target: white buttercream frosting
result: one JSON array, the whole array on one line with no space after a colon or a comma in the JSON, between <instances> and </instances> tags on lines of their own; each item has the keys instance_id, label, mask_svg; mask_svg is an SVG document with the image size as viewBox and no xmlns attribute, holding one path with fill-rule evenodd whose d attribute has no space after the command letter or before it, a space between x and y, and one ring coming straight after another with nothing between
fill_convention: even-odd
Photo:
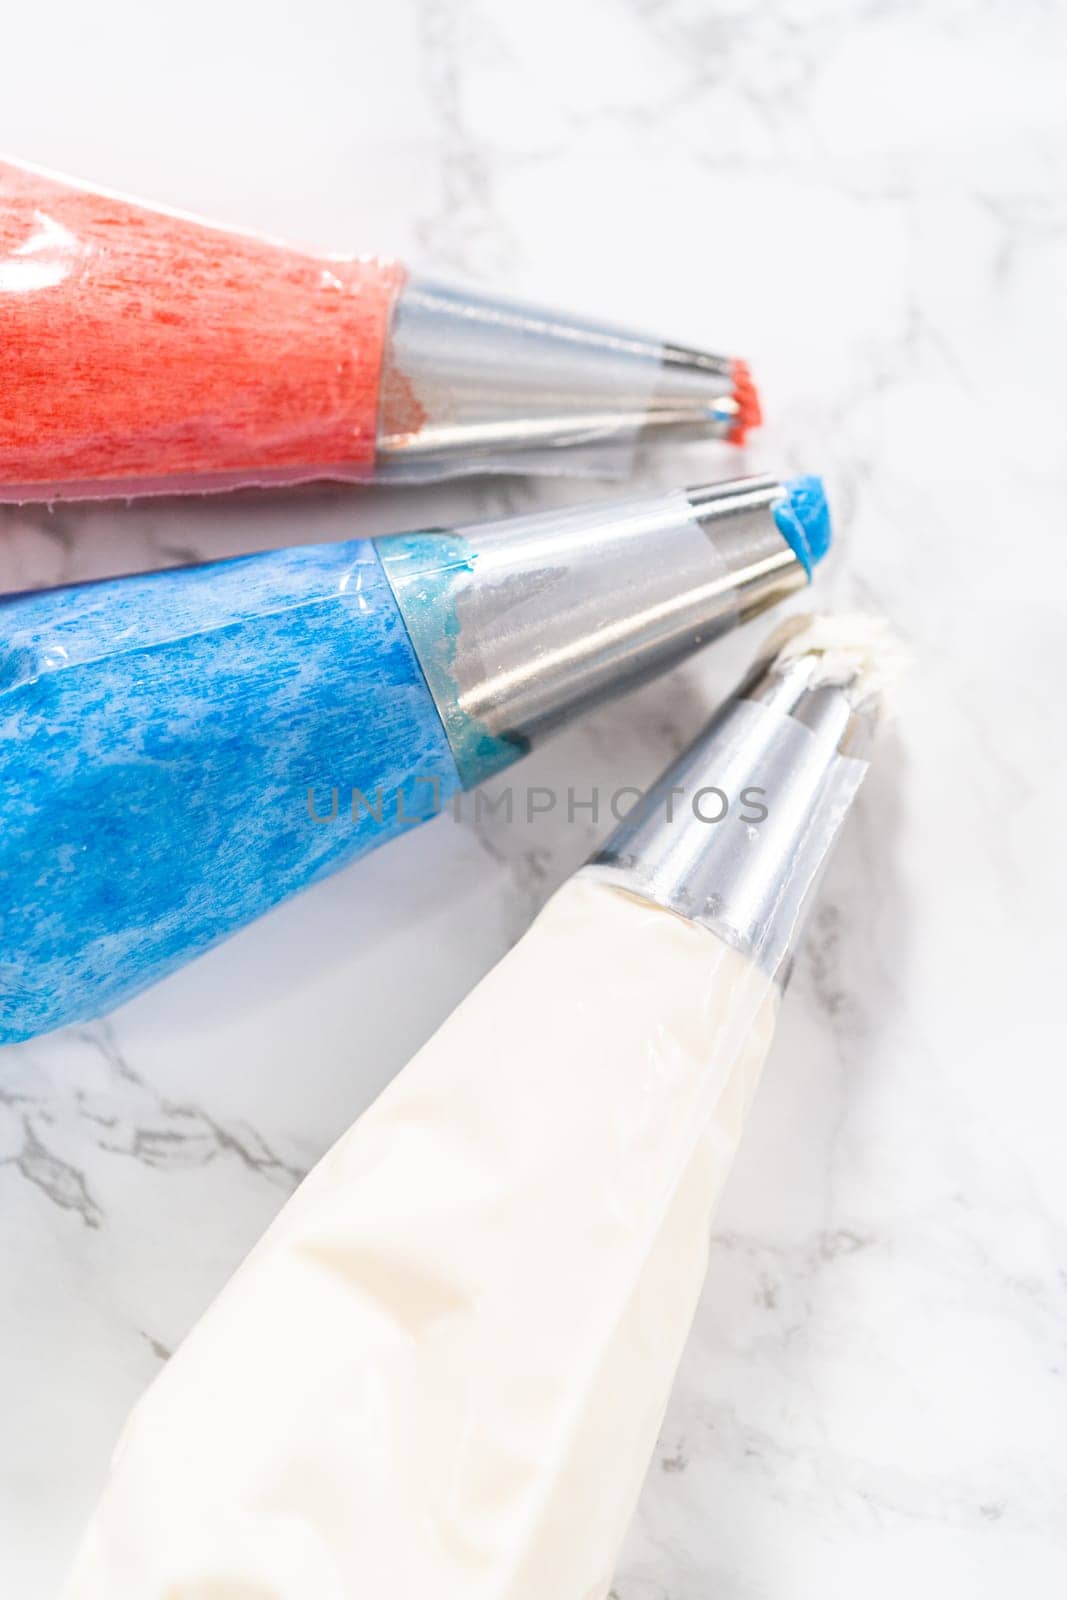
<instances>
[{"instance_id":1,"label":"white buttercream frosting","mask_svg":"<svg viewBox=\"0 0 1067 1600\"><path fill-rule=\"evenodd\" d=\"M602 1600L655 1440L704 1276L711 1213L729 1167L774 1027L775 986L707 929L579 874L560 890L527 933L308 1177L131 1415L66 1592L66 1600L407 1600Z\"/></svg>"}]
</instances>

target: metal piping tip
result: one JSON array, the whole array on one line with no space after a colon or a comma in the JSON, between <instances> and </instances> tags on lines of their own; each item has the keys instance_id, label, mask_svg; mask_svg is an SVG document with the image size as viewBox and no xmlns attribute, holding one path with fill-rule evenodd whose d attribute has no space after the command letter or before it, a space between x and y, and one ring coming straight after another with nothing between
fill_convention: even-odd
<instances>
[{"instance_id":1,"label":"metal piping tip","mask_svg":"<svg viewBox=\"0 0 1067 1600\"><path fill-rule=\"evenodd\" d=\"M747 677L688 749L668 769L584 869L709 928L775 975L795 946L819 873L862 780L888 688L899 670L902 651L886 625L878 619L820 616L793 619L772 636Z\"/></svg>"},{"instance_id":2,"label":"metal piping tip","mask_svg":"<svg viewBox=\"0 0 1067 1600\"><path fill-rule=\"evenodd\" d=\"M662 360L665 367L690 370L732 380L737 363L735 358L704 352L674 344L665 344L662 348Z\"/></svg>"},{"instance_id":3,"label":"metal piping tip","mask_svg":"<svg viewBox=\"0 0 1067 1600\"><path fill-rule=\"evenodd\" d=\"M689 350L667 344L662 348L660 377L649 405L649 415L643 426L649 428L657 427L661 415L671 417L671 426L681 433L702 433L739 445L744 443L749 431L761 424L762 416L758 393L747 364L743 360Z\"/></svg>"},{"instance_id":4,"label":"metal piping tip","mask_svg":"<svg viewBox=\"0 0 1067 1600\"><path fill-rule=\"evenodd\" d=\"M598 503L431 534L399 535L379 540L376 545L448 736L465 788L512 762L539 739L579 713L670 668L707 643L806 586L809 570L779 522L778 509L790 499L788 485L766 476L604 504Z\"/></svg>"},{"instance_id":5,"label":"metal piping tip","mask_svg":"<svg viewBox=\"0 0 1067 1600\"><path fill-rule=\"evenodd\" d=\"M747 362L739 358L722 356L672 345L664 345L661 358L664 370L662 384L668 392L672 381L695 385L710 378L717 384L729 385L721 393L716 386L714 402L709 402L716 420L726 424L728 430L722 435L731 443L743 445L749 432L761 425L763 419L759 394Z\"/></svg>"},{"instance_id":6,"label":"metal piping tip","mask_svg":"<svg viewBox=\"0 0 1067 1600\"><path fill-rule=\"evenodd\" d=\"M908 665L905 649L884 618L854 613L820 613L791 617L771 635L737 694L747 700L771 706L813 730L832 735L837 751L845 756L866 757L891 707L895 684Z\"/></svg>"},{"instance_id":7,"label":"metal piping tip","mask_svg":"<svg viewBox=\"0 0 1067 1600\"><path fill-rule=\"evenodd\" d=\"M377 458L384 475L479 467L483 470L560 470L562 450L588 451L589 466L602 459L603 447L631 446L642 437L717 438L738 443L759 420L758 398L745 364L731 357L692 349L518 303L414 279L405 285L396 302L383 364Z\"/></svg>"}]
</instances>

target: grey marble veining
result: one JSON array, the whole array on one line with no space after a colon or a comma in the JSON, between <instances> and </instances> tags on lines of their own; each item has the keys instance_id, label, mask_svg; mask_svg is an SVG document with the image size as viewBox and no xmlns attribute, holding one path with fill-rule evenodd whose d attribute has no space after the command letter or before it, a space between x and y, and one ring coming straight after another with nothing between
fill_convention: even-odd
<instances>
[{"instance_id":1,"label":"grey marble veining","mask_svg":"<svg viewBox=\"0 0 1067 1600\"><path fill-rule=\"evenodd\" d=\"M379 12L330 0L307 19L193 0L173 17L121 0L84 10L64 1L9 17L0 148L116 187L327 248L392 250L423 264L750 358L769 418L742 463L724 447L685 446L638 463L649 487L750 470L823 471L833 494L839 542L818 577L821 601L887 611L917 663L824 887L750 1129L719 1216L706 1291L615 1587L616 1600L894 1600L902 1592L964 1600L1059 1597L1067 1582L1067 1188L1062 1001L1065 773L1059 695L1067 553L1062 527L1067 245L1063 11L1034 1L960 0L948 7L782 0L754 10L713 0L548 0L537 7L408 0ZM498 956L608 827L585 812L506 824L500 816L444 818L295 900L101 1023L0 1052L0 1593L32 1600L53 1596L126 1410L307 1168ZM478 481L398 493L313 490L282 496L0 512L0 587L12 588L607 496L612 485ZM685 670L571 729L520 768L523 782L587 790L649 781L737 676L763 630L757 624Z\"/></svg>"}]
</instances>

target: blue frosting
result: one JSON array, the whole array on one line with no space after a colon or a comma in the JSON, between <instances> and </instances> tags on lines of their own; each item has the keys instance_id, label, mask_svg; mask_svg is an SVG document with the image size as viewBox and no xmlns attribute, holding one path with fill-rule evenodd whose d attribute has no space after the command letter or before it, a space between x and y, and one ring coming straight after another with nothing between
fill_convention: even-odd
<instances>
[{"instance_id":1,"label":"blue frosting","mask_svg":"<svg viewBox=\"0 0 1067 1600\"><path fill-rule=\"evenodd\" d=\"M104 1011L212 945L277 902L432 813L460 784L447 738L373 544L352 542L282 551L202 567L7 598L0 605L0 1038L8 1042ZM375 808L381 790L381 820L353 799L355 789Z\"/></svg>"},{"instance_id":2,"label":"blue frosting","mask_svg":"<svg viewBox=\"0 0 1067 1600\"><path fill-rule=\"evenodd\" d=\"M822 480L816 476L803 476L786 481L783 485L786 497L773 507L776 523L811 577L813 567L824 557L831 543L831 524L828 504Z\"/></svg>"}]
</instances>

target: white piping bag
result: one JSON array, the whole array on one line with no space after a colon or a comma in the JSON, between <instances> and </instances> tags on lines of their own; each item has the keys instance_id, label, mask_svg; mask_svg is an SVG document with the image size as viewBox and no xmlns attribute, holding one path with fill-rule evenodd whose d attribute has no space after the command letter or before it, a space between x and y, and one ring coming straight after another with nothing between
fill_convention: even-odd
<instances>
[{"instance_id":1,"label":"white piping bag","mask_svg":"<svg viewBox=\"0 0 1067 1600\"><path fill-rule=\"evenodd\" d=\"M655 1440L704 1277L710 1224L775 1027L782 983L817 876L862 779L879 704L886 638L870 623L810 618L786 627L743 685L599 854L555 895L526 934L314 1170L134 1410L65 1592L66 1600L600 1600L605 1595Z\"/></svg>"}]
</instances>

